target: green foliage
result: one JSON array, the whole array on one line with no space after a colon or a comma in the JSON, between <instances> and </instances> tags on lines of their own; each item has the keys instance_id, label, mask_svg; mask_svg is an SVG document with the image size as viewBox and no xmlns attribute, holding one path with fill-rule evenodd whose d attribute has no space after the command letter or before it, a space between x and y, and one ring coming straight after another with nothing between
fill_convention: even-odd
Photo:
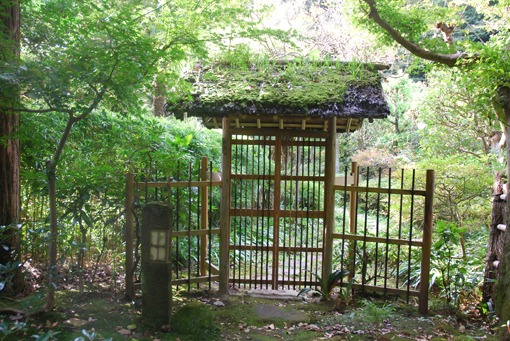
<instances>
[{"instance_id":1,"label":"green foliage","mask_svg":"<svg viewBox=\"0 0 510 341\"><path fill-rule=\"evenodd\" d=\"M475 157L483 161L491 161L490 155L502 156L503 152L499 147L492 145L490 138L495 130L500 130L498 119L495 115L491 101L485 96L473 96L473 94L484 94L485 84L475 81L461 70L455 68L447 70L436 70L428 73L428 85L420 102L420 121L427 125L420 132L422 140L421 156L429 158L449 158L461 154L468 158Z\"/></svg>"},{"instance_id":2,"label":"green foliage","mask_svg":"<svg viewBox=\"0 0 510 341\"><path fill-rule=\"evenodd\" d=\"M3 335L2 340L3 340L8 336L15 333L22 332L26 330L26 323L24 322L15 321L13 324L11 324L5 321L1 321L0 324L0 331Z\"/></svg>"},{"instance_id":3,"label":"green foliage","mask_svg":"<svg viewBox=\"0 0 510 341\"><path fill-rule=\"evenodd\" d=\"M436 169L435 192L435 212L438 218L445 221L456 222L460 227L464 227L471 231L479 229L482 226L487 226L491 208L489 195L488 191L492 184L492 175L486 164L481 160L471 157L466 157L458 154L454 156L439 158L429 158L417 164L417 167L421 169ZM419 183L425 179L419 178Z\"/></svg>"},{"instance_id":4,"label":"green foliage","mask_svg":"<svg viewBox=\"0 0 510 341\"><path fill-rule=\"evenodd\" d=\"M365 300L361 303L363 304L363 308L366 317L370 318L371 322L373 326L378 327L385 321L383 320L390 318L393 314L392 312L396 309L390 304L384 304L380 307L375 303L369 300Z\"/></svg>"},{"instance_id":5,"label":"green foliage","mask_svg":"<svg viewBox=\"0 0 510 341\"><path fill-rule=\"evenodd\" d=\"M343 301L346 304L344 305L349 305L351 298L351 294L352 286L355 280L355 277L352 277L345 288L341 288L339 292L339 296Z\"/></svg>"},{"instance_id":6,"label":"green foliage","mask_svg":"<svg viewBox=\"0 0 510 341\"><path fill-rule=\"evenodd\" d=\"M181 121L171 118L158 118L145 114L125 116L105 111L101 113L95 113L77 124L60 161L60 170L57 185L59 189L57 206L60 213L59 222L61 228L59 250L61 263L73 271L70 276L77 274L75 253L84 248L89 255L99 255L105 245L105 257L121 256L122 247L125 177L126 170L135 173L138 178L166 181L168 174L176 169L177 162L197 160L203 156L208 156L215 166L219 164L221 149L221 135L216 131L204 129L196 119ZM46 180L43 161L51 152L52 146L66 123L62 115L30 113L21 116L22 159L24 208L22 212L28 223L23 226L25 250L35 261L43 258L47 241L48 221ZM80 223L87 232L87 239L91 242L84 246L81 241Z\"/></svg>"},{"instance_id":7,"label":"green foliage","mask_svg":"<svg viewBox=\"0 0 510 341\"><path fill-rule=\"evenodd\" d=\"M459 256L458 251L458 247L462 235L465 231L465 228L460 228L453 222L436 221L435 233L440 237L432 246L431 263L431 275L430 286L437 285L441 290L440 294L445 300L445 306L453 306L458 307L463 299L476 294L478 287L483 282L483 277L480 266L484 260L477 255L469 256L464 258Z\"/></svg>"},{"instance_id":8,"label":"green foliage","mask_svg":"<svg viewBox=\"0 0 510 341\"><path fill-rule=\"evenodd\" d=\"M323 299L329 300L334 291L332 290L336 287L340 285L341 279L349 274L349 271L343 270L337 270L330 274L326 282L320 277L315 273L311 273L318 279L321 289L309 288L305 288L300 291L297 296L299 296L311 291L314 291L320 294Z\"/></svg>"}]
</instances>

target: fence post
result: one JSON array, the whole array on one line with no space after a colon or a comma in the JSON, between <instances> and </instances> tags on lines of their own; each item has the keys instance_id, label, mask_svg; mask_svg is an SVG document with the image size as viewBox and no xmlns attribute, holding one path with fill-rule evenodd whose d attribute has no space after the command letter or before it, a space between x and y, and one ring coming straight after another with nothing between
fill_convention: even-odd
<instances>
[{"instance_id":1,"label":"fence post","mask_svg":"<svg viewBox=\"0 0 510 341\"><path fill-rule=\"evenodd\" d=\"M349 233L354 235L356 228L355 223L356 225L356 213L357 215L356 206L356 198L357 192L352 192L351 190L350 194L349 209ZM348 261L352 262L351 267L349 270L348 280L350 281L354 276L355 267L353 262L354 256L353 249L354 241L350 241L351 247L348 256ZM357 162L351 162L351 173L353 176L353 182L352 186L358 186L358 167ZM341 241L345 243L345 240Z\"/></svg>"},{"instance_id":2,"label":"fence post","mask_svg":"<svg viewBox=\"0 0 510 341\"><path fill-rule=\"evenodd\" d=\"M231 183L232 139L230 129L231 121L229 117L224 117L222 120L222 130L223 134L222 139L222 183L221 194L220 217L220 259L219 288L218 295L222 296L229 295L229 279L230 257L230 252L229 248L230 242L230 231Z\"/></svg>"},{"instance_id":3,"label":"fence post","mask_svg":"<svg viewBox=\"0 0 510 341\"><path fill-rule=\"evenodd\" d=\"M424 220L423 241L422 248L421 271L420 287L419 306L419 312L422 314L428 314L428 308L429 281L430 271L430 265L431 247L433 227L433 207L435 174L435 170L426 170L426 190L424 214Z\"/></svg>"},{"instance_id":4,"label":"fence post","mask_svg":"<svg viewBox=\"0 0 510 341\"><path fill-rule=\"evenodd\" d=\"M125 296L131 300L134 300L135 296L134 290L133 269L133 249L134 227L134 221L132 209L133 208L134 190L134 177L132 173L128 172L126 175L126 189L125 212L125 237L126 241L125 258Z\"/></svg>"},{"instance_id":5,"label":"fence post","mask_svg":"<svg viewBox=\"0 0 510 341\"><path fill-rule=\"evenodd\" d=\"M336 154L336 117L334 116L329 118L329 136L327 140L325 174L326 174L325 185L326 192L325 195L325 215L326 213L325 221L326 229L324 245L324 260L322 272L322 277L324 281L328 280L329 276L333 271L332 267L333 249L333 235L335 228L335 192L334 188L335 182L335 176L336 164L335 160Z\"/></svg>"},{"instance_id":6,"label":"fence post","mask_svg":"<svg viewBox=\"0 0 510 341\"><path fill-rule=\"evenodd\" d=\"M201 230L208 230L208 186L203 186L201 192ZM208 239L207 235L202 235L201 238L200 263L200 272L201 276L207 276L206 267L206 263L207 245ZM201 181L207 181L208 161L208 157L204 156L201 160Z\"/></svg>"}]
</instances>

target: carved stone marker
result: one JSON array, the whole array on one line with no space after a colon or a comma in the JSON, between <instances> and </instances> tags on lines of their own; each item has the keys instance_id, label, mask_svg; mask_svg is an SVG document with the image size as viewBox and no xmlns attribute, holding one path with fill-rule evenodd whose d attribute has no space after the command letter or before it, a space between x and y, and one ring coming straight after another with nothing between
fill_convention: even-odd
<instances>
[{"instance_id":1,"label":"carved stone marker","mask_svg":"<svg viewBox=\"0 0 510 341\"><path fill-rule=\"evenodd\" d=\"M141 250L142 290L142 320L144 324L149 324L158 327L169 324L171 313L171 288L170 284L171 268L170 256L171 252L170 233L173 227L172 216L172 208L168 203L162 202L152 202L145 205L142 213Z\"/></svg>"}]
</instances>

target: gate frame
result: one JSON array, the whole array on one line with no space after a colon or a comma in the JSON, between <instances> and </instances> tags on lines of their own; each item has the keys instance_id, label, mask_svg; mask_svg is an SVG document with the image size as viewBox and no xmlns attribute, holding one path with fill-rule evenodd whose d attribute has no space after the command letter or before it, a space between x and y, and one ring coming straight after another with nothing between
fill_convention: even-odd
<instances>
[{"instance_id":1,"label":"gate frame","mask_svg":"<svg viewBox=\"0 0 510 341\"><path fill-rule=\"evenodd\" d=\"M219 282L218 296L229 296L230 242L231 223L230 218L231 196L232 146L232 135L290 136L295 137L314 137L326 139L325 179L325 220L324 245L322 271L322 278L326 278L332 273L333 239L340 238L347 240L355 240L355 236L345 236L341 234L335 233L335 190L342 190L351 192L351 200L355 199L353 194L362 191L395 194L411 194L425 196L423 240L421 242L401 240L396 241L402 245L422 246L420 291L411 294L419 297L419 312L425 315L428 311L428 296L431 244L433 220L434 170L426 170L426 190L409 190L359 187L356 181L352 186L335 184L335 176L337 141L337 118L333 116L324 122L324 131L310 131L302 129L246 128L232 127L230 117L222 117L222 162L221 181L207 181L207 171L203 166L202 173L202 181L190 182L186 181L180 182L143 183L135 184L133 174L126 173L126 255L125 266L126 296L134 300L136 286L133 282L133 257L134 219L131 209L134 202L134 187L196 187L221 186L220 225L219 231L215 231L220 237L219 275L213 275ZM384 292L393 293L403 293L404 289L384 288ZM372 288L368 285L363 286L368 289L382 291L380 286ZM203 191L203 200L207 202L207 191ZM351 217L350 226L351 233L355 223ZM207 219L202 219L202 230L206 225ZM354 167L352 173L356 175L358 167ZM352 217L352 210L356 208L351 204L350 208ZM362 286L355 283L354 288ZM193 282L202 282L201 278Z\"/></svg>"}]
</instances>

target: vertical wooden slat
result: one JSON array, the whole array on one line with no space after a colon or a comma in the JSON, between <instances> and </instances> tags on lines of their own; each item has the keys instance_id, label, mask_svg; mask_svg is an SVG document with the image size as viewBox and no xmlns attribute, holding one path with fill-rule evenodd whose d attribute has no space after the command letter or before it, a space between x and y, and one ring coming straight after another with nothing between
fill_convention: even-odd
<instances>
[{"instance_id":1,"label":"vertical wooden slat","mask_svg":"<svg viewBox=\"0 0 510 341\"><path fill-rule=\"evenodd\" d=\"M329 276L332 272L333 244L333 235L335 227L335 192L334 188L335 178L335 173L336 139L336 117L329 117L328 127L329 129L329 136L327 140L326 154L325 177L325 224L326 228L324 242L324 250L322 276L323 280L328 280Z\"/></svg>"},{"instance_id":2,"label":"vertical wooden slat","mask_svg":"<svg viewBox=\"0 0 510 341\"><path fill-rule=\"evenodd\" d=\"M349 230L350 234L355 234L356 228L356 216L357 212L356 208L357 200L357 192L350 192L349 215ZM348 277L349 282L354 276L355 267L353 262L354 256L352 244L355 242L351 242L351 246L350 250L348 254L348 262L352 262L350 270ZM351 173L353 177L353 182L352 186L358 186L358 167L357 162L351 162Z\"/></svg>"},{"instance_id":3,"label":"vertical wooden slat","mask_svg":"<svg viewBox=\"0 0 510 341\"><path fill-rule=\"evenodd\" d=\"M419 312L422 314L428 314L428 299L429 285L430 263L431 247L433 227L433 206L434 194L435 170L427 170L426 175L426 192L424 214L423 244L422 247L421 272L419 305Z\"/></svg>"},{"instance_id":4,"label":"vertical wooden slat","mask_svg":"<svg viewBox=\"0 0 510 341\"><path fill-rule=\"evenodd\" d=\"M221 296L229 295L228 285L229 275L229 263L230 259L229 252L230 228L230 217L229 212L231 204L230 202L231 182L231 153L232 139L230 131L230 118L224 117L222 121L223 134L222 139L222 183L221 194L220 217L220 262L219 267L220 271L219 276L219 289L218 294Z\"/></svg>"},{"instance_id":5,"label":"vertical wooden slat","mask_svg":"<svg viewBox=\"0 0 510 341\"><path fill-rule=\"evenodd\" d=\"M206 230L208 229L208 192L209 188L206 186L201 189L201 229ZM200 265L200 272L201 276L206 276L207 272L206 267L206 260L207 250L208 236L206 235L201 236ZM201 181L207 181L208 161L208 156L201 157ZM212 179L212 172L211 177Z\"/></svg>"},{"instance_id":6,"label":"vertical wooden slat","mask_svg":"<svg viewBox=\"0 0 510 341\"><path fill-rule=\"evenodd\" d=\"M276 137L275 146L275 151L274 160L275 164L274 173L275 177L274 192L274 203L273 205L275 214L273 223L273 258L272 281L272 290L278 290L279 268L279 247L280 211L281 182L281 137Z\"/></svg>"},{"instance_id":7,"label":"vertical wooden slat","mask_svg":"<svg viewBox=\"0 0 510 341\"><path fill-rule=\"evenodd\" d=\"M126 173L126 195L125 208L126 230L125 234L126 242L126 247L125 272L126 270L125 279L126 283L125 284L126 290L125 294L129 299L134 300L135 296L133 282L133 249L134 227L134 219L132 210L133 206L134 194L134 177L132 173Z\"/></svg>"}]
</instances>

